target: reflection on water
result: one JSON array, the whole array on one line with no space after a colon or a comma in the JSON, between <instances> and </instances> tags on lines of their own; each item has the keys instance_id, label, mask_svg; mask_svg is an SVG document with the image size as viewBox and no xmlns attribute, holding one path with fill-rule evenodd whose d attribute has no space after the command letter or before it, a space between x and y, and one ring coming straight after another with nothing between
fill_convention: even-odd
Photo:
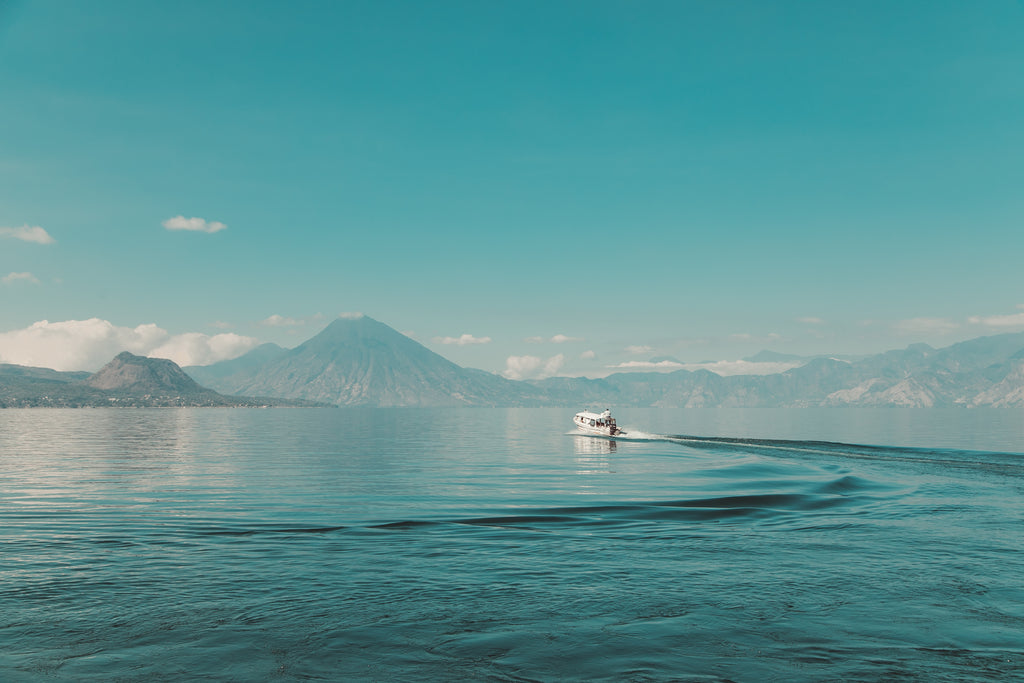
<instances>
[{"instance_id":1,"label":"reflection on water","mask_svg":"<svg viewBox=\"0 0 1024 683\"><path fill-rule=\"evenodd\" d=\"M576 453L582 455L605 455L616 452L617 448L617 441L609 439L578 435L574 435L574 448Z\"/></svg>"},{"instance_id":2,"label":"reflection on water","mask_svg":"<svg viewBox=\"0 0 1024 683\"><path fill-rule=\"evenodd\" d=\"M1024 477L1015 446L990 447L992 417L968 410L946 417L958 422L919 438L960 450L891 447L897 440L914 447L923 426L899 412L832 412L826 421L780 412L633 412L628 423L643 432L724 437L621 441L569 434L571 410L353 410L118 409L0 411L0 680L300 679L355 680L762 680L1017 680L1024 672L1024 605L1021 512ZM1006 442L1021 427L1005 424L999 438Z\"/></svg>"},{"instance_id":3,"label":"reflection on water","mask_svg":"<svg viewBox=\"0 0 1024 683\"><path fill-rule=\"evenodd\" d=\"M575 473L579 475L602 474L611 472L611 462L608 456L617 451L617 444L614 440L577 435L573 435L576 467Z\"/></svg>"}]
</instances>

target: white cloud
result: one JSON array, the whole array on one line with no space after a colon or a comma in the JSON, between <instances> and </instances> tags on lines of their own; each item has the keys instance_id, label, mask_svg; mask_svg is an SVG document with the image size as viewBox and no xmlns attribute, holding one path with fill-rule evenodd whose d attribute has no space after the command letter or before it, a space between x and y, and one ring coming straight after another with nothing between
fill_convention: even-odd
<instances>
[{"instance_id":1,"label":"white cloud","mask_svg":"<svg viewBox=\"0 0 1024 683\"><path fill-rule=\"evenodd\" d=\"M56 241L48 234L46 230L38 226L31 226L27 225L18 228L6 227L0 227L0 237L6 237L39 244L52 244Z\"/></svg>"},{"instance_id":2,"label":"white cloud","mask_svg":"<svg viewBox=\"0 0 1024 683\"><path fill-rule=\"evenodd\" d=\"M540 367L542 363L542 359L535 356L509 356L506 361L506 369L502 373L507 379L520 380L533 376Z\"/></svg>"},{"instance_id":3,"label":"white cloud","mask_svg":"<svg viewBox=\"0 0 1024 683\"><path fill-rule=\"evenodd\" d=\"M364 314L361 312L342 312L338 314L338 318L345 319L360 319L364 317Z\"/></svg>"},{"instance_id":4,"label":"white cloud","mask_svg":"<svg viewBox=\"0 0 1024 683\"><path fill-rule=\"evenodd\" d=\"M596 353L592 350L588 350L580 353L580 358L586 360L591 360L596 358Z\"/></svg>"},{"instance_id":5,"label":"white cloud","mask_svg":"<svg viewBox=\"0 0 1024 683\"><path fill-rule=\"evenodd\" d=\"M565 358L562 353L545 360L535 356L509 356L506 361L506 370L502 373L506 378L515 380L534 379L542 379L553 376L564 366Z\"/></svg>"},{"instance_id":6,"label":"white cloud","mask_svg":"<svg viewBox=\"0 0 1024 683\"><path fill-rule=\"evenodd\" d=\"M169 359L182 366L199 365L206 365L239 356L255 347L259 341L253 338L241 336L233 333L224 333L211 336L200 333L185 333L170 337L165 343L144 354L152 357Z\"/></svg>"},{"instance_id":7,"label":"white cloud","mask_svg":"<svg viewBox=\"0 0 1024 683\"><path fill-rule=\"evenodd\" d=\"M665 361L628 361L607 367L617 369L655 371L670 371L684 368L683 364L673 361L663 360Z\"/></svg>"},{"instance_id":8,"label":"white cloud","mask_svg":"<svg viewBox=\"0 0 1024 683\"><path fill-rule=\"evenodd\" d=\"M719 361L703 363L685 363L683 368L692 371L700 369L705 369L722 376L745 375L763 375L776 374L802 366L804 362L754 362L741 360L733 361Z\"/></svg>"},{"instance_id":9,"label":"white cloud","mask_svg":"<svg viewBox=\"0 0 1024 683\"><path fill-rule=\"evenodd\" d=\"M119 353L126 350L141 355L168 358L181 365L206 364L235 357L256 346L259 340L230 333L211 336L199 333L173 335L154 324L145 324L132 328L116 326L105 320L94 318L86 320L74 320L59 322L39 321L24 329L0 333L0 362L52 368L58 370L97 370Z\"/></svg>"},{"instance_id":10,"label":"white cloud","mask_svg":"<svg viewBox=\"0 0 1024 683\"><path fill-rule=\"evenodd\" d=\"M959 328L960 325L946 318L920 317L896 322L893 327L898 334L903 335L947 334Z\"/></svg>"},{"instance_id":11,"label":"white cloud","mask_svg":"<svg viewBox=\"0 0 1024 683\"><path fill-rule=\"evenodd\" d=\"M565 360L564 354L558 354L548 359L544 365L543 376L548 377L554 376L561 368L564 364Z\"/></svg>"},{"instance_id":12,"label":"white cloud","mask_svg":"<svg viewBox=\"0 0 1024 683\"><path fill-rule=\"evenodd\" d=\"M735 342L754 344L771 344L779 341L782 337L777 333L773 332L766 335L758 335L747 333L737 333L729 335L728 340Z\"/></svg>"},{"instance_id":13,"label":"white cloud","mask_svg":"<svg viewBox=\"0 0 1024 683\"><path fill-rule=\"evenodd\" d=\"M219 329L230 329L234 326L231 323L223 321L216 321L210 324L210 326Z\"/></svg>"},{"instance_id":14,"label":"white cloud","mask_svg":"<svg viewBox=\"0 0 1024 683\"><path fill-rule=\"evenodd\" d=\"M719 361L699 363L682 363L674 361L666 360L662 361L629 361L608 367L612 369L636 371L669 372L677 370L684 370L693 371L705 369L721 376L746 375L763 375L780 373L801 366L803 362L753 362L741 360L731 361Z\"/></svg>"},{"instance_id":15,"label":"white cloud","mask_svg":"<svg viewBox=\"0 0 1024 683\"><path fill-rule=\"evenodd\" d=\"M40 282L31 272L12 272L2 278L2 282L5 284L11 284L18 281L24 281L33 284L40 284Z\"/></svg>"},{"instance_id":16,"label":"white cloud","mask_svg":"<svg viewBox=\"0 0 1024 683\"><path fill-rule=\"evenodd\" d=\"M290 317L284 317L278 314L274 314L259 323L261 326L276 327L286 327L297 326L305 324L304 321L295 319Z\"/></svg>"},{"instance_id":17,"label":"white cloud","mask_svg":"<svg viewBox=\"0 0 1024 683\"><path fill-rule=\"evenodd\" d=\"M206 221L205 219L196 217L186 218L182 215L179 215L162 222L163 227L168 230L177 231L181 230L198 232L213 233L226 229L227 227L224 223L213 221Z\"/></svg>"},{"instance_id":18,"label":"white cloud","mask_svg":"<svg viewBox=\"0 0 1024 683\"><path fill-rule=\"evenodd\" d=\"M476 337L467 333L457 337L436 337L433 339L434 343L449 345L457 345L461 346L468 345L472 345L487 344L493 342L490 337Z\"/></svg>"},{"instance_id":19,"label":"white cloud","mask_svg":"<svg viewBox=\"0 0 1024 683\"><path fill-rule=\"evenodd\" d=\"M313 323L320 323L326 316L322 313L316 313L312 315L300 317L283 316L278 314L274 314L265 319L258 322L258 325L266 327L298 327ZM348 319L357 319L363 317L363 313L355 314L341 314L337 317ZM296 332L293 330L289 330L290 335Z\"/></svg>"},{"instance_id":20,"label":"white cloud","mask_svg":"<svg viewBox=\"0 0 1024 683\"><path fill-rule=\"evenodd\" d=\"M796 318L797 322L814 325L819 325L824 324L824 320L818 317L809 316L805 317Z\"/></svg>"},{"instance_id":21,"label":"white cloud","mask_svg":"<svg viewBox=\"0 0 1024 683\"><path fill-rule=\"evenodd\" d=\"M562 334L557 334L549 338L538 336L529 337L524 339L524 342L533 344L544 343L549 343L560 344L574 342L581 342L585 340L582 338L569 336Z\"/></svg>"},{"instance_id":22,"label":"white cloud","mask_svg":"<svg viewBox=\"0 0 1024 683\"><path fill-rule=\"evenodd\" d=\"M987 316L972 316L968 318L968 322L972 324L993 328L1010 328L1024 326L1024 304L1020 304L1016 307L1023 310L1021 313Z\"/></svg>"},{"instance_id":23,"label":"white cloud","mask_svg":"<svg viewBox=\"0 0 1024 683\"><path fill-rule=\"evenodd\" d=\"M639 355L649 353L653 350L653 347L646 345L632 345L626 347L625 351L631 354Z\"/></svg>"}]
</instances>

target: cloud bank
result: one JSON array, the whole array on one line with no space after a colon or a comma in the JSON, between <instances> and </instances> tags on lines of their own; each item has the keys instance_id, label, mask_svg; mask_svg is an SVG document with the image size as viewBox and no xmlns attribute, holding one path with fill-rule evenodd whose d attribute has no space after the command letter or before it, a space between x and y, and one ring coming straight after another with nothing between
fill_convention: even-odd
<instances>
[{"instance_id":1,"label":"cloud bank","mask_svg":"<svg viewBox=\"0 0 1024 683\"><path fill-rule=\"evenodd\" d=\"M734 342L769 344L777 342L782 336L773 332L766 335L756 335L748 333L740 333L730 334L728 339Z\"/></svg>"},{"instance_id":2,"label":"cloud bank","mask_svg":"<svg viewBox=\"0 0 1024 683\"><path fill-rule=\"evenodd\" d=\"M764 375L780 373L801 366L804 362L754 362L741 360L729 361L718 361L699 363L684 363L667 360L660 361L628 361L607 367L616 370L658 372L670 372L678 370L685 370L689 371L706 370L722 376L745 375Z\"/></svg>"},{"instance_id":3,"label":"cloud bank","mask_svg":"<svg viewBox=\"0 0 1024 683\"><path fill-rule=\"evenodd\" d=\"M1022 311L1020 313L986 316L972 316L968 318L968 322L972 324L981 325L992 328L999 329L1018 327L1024 326L1024 304L1020 304L1016 307Z\"/></svg>"},{"instance_id":4,"label":"cloud bank","mask_svg":"<svg viewBox=\"0 0 1024 683\"><path fill-rule=\"evenodd\" d=\"M509 356L506 361L506 369L502 373L506 378L515 380L534 379L542 379L556 375L564 364L565 358L562 353L545 360L535 356Z\"/></svg>"},{"instance_id":5,"label":"cloud bank","mask_svg":"<svg viewBox=\"0 0 1024 683\"><path fill-rule=\"evenodd\" d=\"M229 333L210 336L202 333L188 333L173 335L154 324L145 324L132 328L116 326L106 320L93 318L86 320L72 320L60 322L39 321L24 329L0 333L0 362L50 368L63 371L76 370L95 371L111 360L116 354L126 350L139 355L169 359L181 365L203 365L236 357L255 347L259 343L257 339Z\"/></svg>"},{"instance_id":6,"label":"cloud bank","mask_svg":"<svg viewBox=\"0 0 1024 683\"><path fill-rule=\"evenodd\" d=\"M226 224L216 221L207 221L200 217L185 218L182 214L166 220L162 224L165 229L172 231L188 231L210 233L215 233L227 228Z\"/></svg>"},{"instance_id":7,"label":"cloud bank","mask_svg":"<svg viewBox=\"0 0 1024 683\"><path fill-rule=\"evenodd\" d=\"M585 340L582 338L569 336L562 334L557 334L549 338L538 336L526 337L523 342L532 344L547 343L561 344L565 343L580 342Z\"/></svg>"},{"instance_id":8,"label":"cloud bank","mask_svg":"<svg viewBox=\"0 0 1024 683\"><path fill-rule=\"evenodd\" d=\"M260 325L270 327L287 327L305 325L304 321L289 317L285 317L277 314L273 314L259 323Z\"/></svg>"},{"instance_id":9,"label":"cloud bank","mask_svg":"<svg viewBox=\"0 0 1024 683\"><path fill-rule=\"evenodd\" d=\"M28 226L27 224L19 228L5 227L0 227L0 237L10 238L40 244L52 244L56 242L47 232L46 230L39 226Z\"/></svg>"},{"instance_id":10,"label":"cloud bank","mask_svg":"<svg viewBox=\"0 0 1024 683\"><path fill-rule=\"evenodd\" d=\"M2 282L5 284L11 284L20 281L27 282L33 284L40 284L40 282L31 272L12 272L2 278Z\"/></svg>"},{"instance_id":11,"label":"cloud bank","mask_svg":"<svg viewBox=\"0 0 1024 683\"><path fill-rule=\"evenodd\" d=\"M472 345L487 344L492 342L491 337L475 337L469 333L463 334L459 337L436 337L433 339L434 343L449 345L457 345L461 346L468 345Z\"/></svg>"}]
</instances>

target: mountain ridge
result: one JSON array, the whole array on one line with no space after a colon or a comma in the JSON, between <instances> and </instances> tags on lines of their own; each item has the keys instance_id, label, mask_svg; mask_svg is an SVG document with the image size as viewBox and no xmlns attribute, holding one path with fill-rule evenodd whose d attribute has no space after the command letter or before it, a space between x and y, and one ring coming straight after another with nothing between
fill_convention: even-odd
<instances>
[{"instance_id":1,"label":"mountain ridge","mask_svg":"<svg viewBox=\"0 0 1024 683\"><path fill-rule=\"evenodd\" d=\"M338 319L292 350L265 344L238 358L207 366L180 368L170 361L121 353L96 374L63 372L0 363L0 406L171 405L273 405L414 406L498 406L502 407L603 405L622 407L809 407L813 406L1024 407L1024 332L980 337L937 349L923 343L864 357L808 356L803 364L776 374L722 376L705 369L654 373L615 373L599 379L562 377L517 382L479 369L463 368L381 322L364 316ZM279 399L249 398L252 394ZM760 359L779 357L759 354Z\"/></svg>"},{"instance_id":2,"label":"mountain ridge","mask_svg":"<svg viewBox=\"0 0 1024 683\"><path fill-rule=\"evenodd\" d=\"M244 392L311 398L346 405L430 405L573 406L590 403L623 406L703 407L915 406L985 406L1024 405L1024 400L1016 390L1014 370L1007 363L1016 355L1024 358L1024 332L981 337L938 349L924 343L863 357L803 356L804 364L777 374L721 376L705 369L693 371L682 369L667 373L615 373L599 379L562 377L515 382L481 370L461 368L377 320L364 316L359 322L337 319L315 336L282 355L268 367L252 367L244 377L212 379L202 367L186 369L224 393ZM751 358L760 360L802 357L764 352Z\"/></svg>"},{"instance_id":3,"label":"mountain ridge","mask_svg":"<svg viewBox=\"0 0 1024 683\"><path fill-rule=\"evenodd\" d=\"M125 351L116 356L96 373L66 372L0 363L0 408L7 407L239 407L312 406L313 402L270 398L226 396L200 385L171 360L143 357Z\"/></svg>"}]
</instances>

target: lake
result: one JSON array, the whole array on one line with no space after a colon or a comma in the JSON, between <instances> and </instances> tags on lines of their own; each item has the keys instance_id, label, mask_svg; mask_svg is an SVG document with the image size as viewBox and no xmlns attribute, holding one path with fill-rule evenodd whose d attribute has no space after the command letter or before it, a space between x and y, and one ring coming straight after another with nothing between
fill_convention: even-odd
<instances>
[{"instance_id":1,"label":"lake","mask_svg":"<svg viewBox=\"0 0 1024 683\"><path fill-rule=\"evenodd\" d=\"M407 680L980 681L1024 678L1024 416L1017 410L785 409L647 409L616 412L627 440L572 435L571 409L37 409L0 412L0 680Z\"/></svg>"}]
</instances>

